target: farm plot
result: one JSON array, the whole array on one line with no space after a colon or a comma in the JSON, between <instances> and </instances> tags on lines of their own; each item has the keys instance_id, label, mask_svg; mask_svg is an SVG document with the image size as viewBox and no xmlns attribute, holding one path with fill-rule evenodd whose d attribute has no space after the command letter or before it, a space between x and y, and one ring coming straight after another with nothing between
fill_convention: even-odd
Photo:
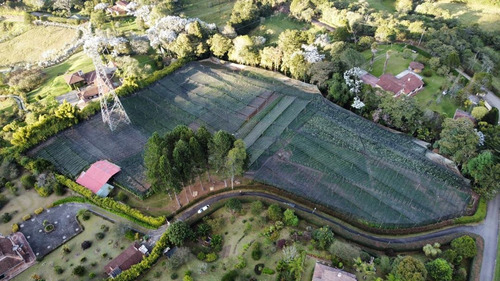
<instances>
[{"instance_id":1,"label":"farm plot","mask_svg":"<svg viewBox=\"0 0 500 281\"><path fill-rule=\"evenodd\" d=\"M74 177L89 164L99 159L109 159L123 169L114 180L137 194L147 191L142 162L143 147L149 136L156 131L163 133L181 123L196 128L204 124L210 131L226 130L245 140L251 158L249 175L256 180L270 184L329 207L356 220L366 221L374 225L389 227L413 226L431 223L463 214L470 200L469 188L462 177L426 158L426 149L418 145L408 136L391 132L329 102L306 85L265 70L250 68L236 72L208 62L191 63L155 84L122 101L133 123L113 133L101 122L99 116L62 133L36 148L31 153L54 162L59 170Z\"/></svg>"}]
</instances>

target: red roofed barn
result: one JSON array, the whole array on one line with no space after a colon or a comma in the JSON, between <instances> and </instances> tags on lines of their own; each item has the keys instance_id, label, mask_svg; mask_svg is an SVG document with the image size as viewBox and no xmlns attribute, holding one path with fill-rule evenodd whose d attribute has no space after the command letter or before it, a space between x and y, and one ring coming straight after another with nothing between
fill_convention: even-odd
<instances>
[{"instance_id":1,"label":"red roofed barn","mask_svg":"<svg viewBox=\"0 0 500 281\"><path fill-rule=\"evenodd\" d=\"M79 184L91 190L92 192L101 197L106 197L113 188L114 187L107 183L114 175L120 171L120 167L106 160L102 160L92 164L90 168L86 171L81 174L76 181Z\"/></svg>"}]
</instances>

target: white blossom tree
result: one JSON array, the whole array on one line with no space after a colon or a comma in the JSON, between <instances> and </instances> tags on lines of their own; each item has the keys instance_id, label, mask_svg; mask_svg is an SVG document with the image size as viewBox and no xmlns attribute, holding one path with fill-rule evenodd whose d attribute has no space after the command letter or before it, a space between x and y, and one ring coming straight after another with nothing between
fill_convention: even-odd
<instances>
[{"instance_id":1,"label":"white blossom tree","mask_svg":"<svg viewBox=\"0 0 500 281\"><path fill-rule=\"evenodd\" d=\"M94 10L96 11L101 10L105 10L108 6L108 4L106 3L98 3L98 4L94 6Z\"/></svg>"},{"instance_id":2,"label":"white blossom tree","mask_svg":"<svg viewBox=\"0 0 500 281\"><path fill-rule=\"evenodd\" d=\"M325 55L319 53L316 46L312 45L310 45L302 44L302 49L304 50L302 53L302 54L307 62L312 63L316 63L322 61L325 57Z\"/></svg>"}]
</instances>

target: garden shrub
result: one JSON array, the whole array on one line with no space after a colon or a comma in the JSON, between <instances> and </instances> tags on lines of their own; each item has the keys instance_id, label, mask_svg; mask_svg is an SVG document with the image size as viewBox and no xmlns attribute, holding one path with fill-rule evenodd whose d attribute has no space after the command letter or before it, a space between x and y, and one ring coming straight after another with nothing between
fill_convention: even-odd
<instances>
[{"instance_id":1,"label":"garden shrub","mask_svg":"<svg viewBox=\"0 0 500 281\"><path fill-rule=\"evenodd\" d=\"M91 247L92 243L91 241L85 240L87 241L83 241L81 245L81 247L84 251L85 250Z\"/></svg>"},{"instance_id":2,"label":"garden shrub","mask_svg":"<svg viewBox=\"0 0 500 281\"><path fill-rule=\"evenodd\" d=\"M14 233L18 231L19 229L19 227L17 223L14 223L12 226L12 232Z\"/></svg>"},{"instance_id":3,"label":"garden shrub","mask_svg":"<svg viewBox=\"0 0 500 281\"><path fill-rule=\"evenodd\" d=\"M263 268L262 273L269 275L273 275L275 272L274 270L270 268L264 267L264 270Z\"/></svg>"},{"instance_id":4,"label":"garden shrub","mask_svg":"<svg viewBox=\"0 0 500 281\"><path fill-rule=\"evenodd\" d=\"M86 210L83 210L83 212L81 212L81 216L84 221L86 221L90 219L91 215L90 211Z\"/></svg>"},{"instance_id":5,"label":"garden shrub","mask_svg":"<svg viewBox=\"0 0 500 281\"><path fill-rule=\"evenodd\" d=\"M128 196L125 192L120 190L117 195L116 198L119 201L126 202L128 200Z\"/></svg>"},{"instance_id":6,"label":"garden shrub","mask_svg":"<svg viewBox=\"0 0 500 281\"><path fill-rule=\"evenodd\" d=\"M228 272L222 277L221 281L235 281L239 274L238 275L238 271L234 270L232 270Z\"/></svg>"},{"instance_id":7,"label":"garden shrub","mask_svg":"<svg viewBox=\"0 0 500 281\"><path fill-rule=\"evenodd\" d=\"M213 253L210 253L206 255L205 260L207 262L214 262L218 258L217 254Z\"/></svg>"},{"instance_id":8,"label":"garden shrub","mask_svg":"<svg viewBox=\"0 0 500 281\"><path fill-rule=\"evenodd\" d=\"M12 215L10 213L6 212L2 215L2 221L3 223L7 223L12 219Z\"/></svg>"},{"instance_id":9,"label":"garden shrub","mask_svg":"<svg viewBox=\"0 0 500 281\"><path fill-rule=\"evenodd\" d=\"M264 269L265 265L262 263L258 263L260 264L256 264L254 268L254 270L255 274L260 275L262 274L262 270Z\"/></svg>"},{"instance_id":10,"label":"garden shrub","mask_svg":"<svg viewBox=\"0 0 500 281\"><path fill-rule=\"evenodd\" d=\"M261 244L258 242L256 242L253 247L253 249L251 255L253 260L259 260L262 256Z\"/></svg>"},{"instance_id":11,"label":"garden shrub","mask_svg":"<svg viewBox=\"0 0 500 281\"><path fill-rule=\"evenodd\" d=\"M82 262L83 263L87 261L87 258L86 257L82 257L80 260L80 262Z\"/></svg>"},{"instance_id":12,"label":"garden shrub","mask_svg":"<svg viewBox=\"0 0 500 281\"><path fill-rule=\"evenodd\" d=\"M105 234L101 232L99 232L95 234L96 239L98 240L102 240L105 236Z\"/></svg>"},{"instance_id":13,"label":"garden shrub","mask_svg":"<svg viewBox=\"0 0 500 281\"><path fill-rule=\"evenodd\" d=\"M206 256L207 255L203 252L201 252L197 254L197 258L200 260L205 260Z\"/></svg>"},{"instance_id":14,"label":"garden shrub","mask_svg":"<svg viewBox=\"0 0 500 281\"><path fill-rule=\"evenodd\" d=\"M170 277L172 280L176 280L178 278L178 274L175 272L171 274Z\"/></svg>"},{"instance_id":15,"label":"garden shrub","mask_svg":"<svg viewBox=\"0 0 500 281\"><path fill-rule=\"evenodd\" d=\"M84 266L78 265L80 266L76 266L73 270L73 274L77 276L81 276L80 277L84 275L86 270Z\"/></svg>"},{"instance_id":16,"label":"garden shrub","mask_svg":"<svg viewBox=\"0 0 500 281\"><path fill-rule=\"evenodd\" d=\"M34 176L29 174L25 175L23 175L20 180L23 186L26 190L32 189L34 187L36 180Z\"/></svg>"},{"instance_id":17,"label":"garden shrub","mask_svg":"<svg viewBox=\"0 0 500 281\"><path fill-rule=\"evenodd\" d=\"M53 189L56 195L61 196L65 194L66 192L66 188L61 184L57 182L54 185Z\"/></svg>"},{"instance_id":18,"label":"garden shrub","mask_svg":"<svg viewBox=\"0 0 500 281\"><path fill-rule=\"evenodd\" d=\"M222 235L216 234L212 236L210 247L216 252L220 252L222 249L223 239Z\"/></svg>"},{"instance_id":19,"label":"garden shrub","mask_svg":"<svg viewBox=\"0 0 500 281\"><path fill-rule=\"evenodd\" d=\"M258 200L251 203L251 213L254 215L258 215L262 212L263 208L263 203L260 201Z\"/></svg>"},{"instance_id":20,"label":"garden shrub","mask_svg":"<svg viewBox=\"0 0 500 281\"><path fill-rule=\"evenodd\" d=\"M21 218L25 221L29 220L30 218L31 220L31 215L29 214L26 215Z\"/></svg>"},{"instance_id":21,"label":"garden shrub","mask_svg":"<svg viewBox=\"0 0 500 281\"><path fill-rule=\"evenodd\" d=\"M109 230L109 226L102 224L104 225L101 225L100 229L104 232L108 232Z\"/></svg>"},{"instance_id":22,"label":"garden shrub","mask_svg":"<svg viewBox=\"0 0 500 281\"><path fill-rule=\"evenodd\" d=\"M64 272L63 268L60 266L54 266L54 269L55 273L60 275L61 274Z\"/></svg>"},{"instance_id":23,"label":"garden shrub","mask_svg":"<svg viewBox=\"0 0 500 281\"><path fill-rule=\"evenodd\" d=\"M245 259L241 256L242 255L238 256L238 261L239 261L235 266L236 269L242 269L246 267L247 263Z\"/></svg>"},{"instance_id":24,"label":"garden shrub","mask_svg":"<svg viewBox=\"0 0 500 281\"><path fill-rule=\"evenodd\" d=\"M45 208L41 207L37 209L33 212L38 215L42 213L44 209Z\"/></svg>"},{"instance_id":25,"label":"garden shrub","mask_svg":"<svg viewBox=\"0 0 500 281\"><path fill-rule=\"evenodd\" d=\"M40 196L43 197L48 197L53 191L51 187L47 185L48 186L38 186L36 183L35 185L35 189Z\"/></svg>"},{"instance_id":26,"label":"garden shrub","mask_svg":"<svg viewBox=\"0 0 500 281\"><path fill-rule=\"evenodd\" d=\"M431 69L427 68L428 69L424 69L422 72L422 74L426 77L431 77L433 73Z\"/></svg>"},{"instance_id":27,"label":"garden shrub","mask_svg":"<svg viewBox=\"0 0 500 281\"><path fill-rule=\"evenodd\" d=\"M94 278L96 277L96 273L92 272L90 273L89 274L89 278L93 279Z\"/></svg>"}]
</instances>

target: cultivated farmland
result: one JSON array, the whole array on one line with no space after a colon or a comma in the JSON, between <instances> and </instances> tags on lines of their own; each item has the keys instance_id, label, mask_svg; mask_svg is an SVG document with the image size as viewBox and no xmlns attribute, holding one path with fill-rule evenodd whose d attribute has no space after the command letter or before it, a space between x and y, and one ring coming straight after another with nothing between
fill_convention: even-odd
<instances>
[{"instance_id":1,"label":"cultivated farmland","mask_svg":"<svg viewBox=\"0 0 500 281\"><path fill-rule=\"evenodd\" d=\"M116 181L139 194L147 189L143 176L142 155L143 144L154 131L165 132L182 123L194 128L204 125L211 130L224 129L245 140L251 155L249 176L329 207L350 217L386 227L422 225L462 214L470 200L469 190L462 177L426 158L426 149L416 144L412 138L391 132L327 101L312 87L271 72L252 68L232 69L206 62L190 64L146 89L122 101L132 121L132 125L124 127L113 133L102 123L99 116L62 133L36 148L31 153L50 160L63 172L74 177L92 162L101 159L109 159L123 168Z\"/></svg>"}]
</instances>

